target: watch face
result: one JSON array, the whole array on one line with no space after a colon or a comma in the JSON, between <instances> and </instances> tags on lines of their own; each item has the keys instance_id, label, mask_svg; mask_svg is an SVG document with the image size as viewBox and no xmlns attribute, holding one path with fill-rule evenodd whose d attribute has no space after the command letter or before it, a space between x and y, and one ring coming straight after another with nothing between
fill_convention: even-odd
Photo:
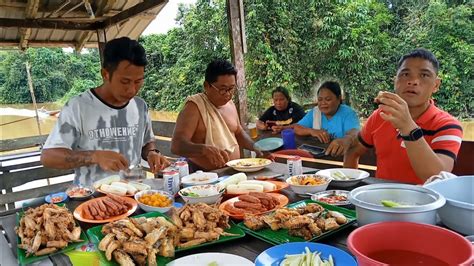
<instances>
[{"instance_id":1,"label":"watch face","mask_svg":"<svg viewBox=\"0 0 474 266\"><path fill-rule=\"evenodd\" d=\"M411 140L415 141L416 140L421 139L419 138L423 137L423 132L421 128L417 128L410 133L411 137Z\"/></svg>"}]
</instances>

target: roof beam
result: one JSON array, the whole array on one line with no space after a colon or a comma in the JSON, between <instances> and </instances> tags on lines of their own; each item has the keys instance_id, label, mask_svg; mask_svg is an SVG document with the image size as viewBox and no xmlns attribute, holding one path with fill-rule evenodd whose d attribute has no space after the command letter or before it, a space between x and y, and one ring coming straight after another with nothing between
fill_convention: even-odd
<instances>
[{"instance_id":1,"label":"roof beam","mask_svg":"<svg viewBox=\"0 0 474 266\"><path fill-rule=\"evenodd\" d=\"M39 0L28 0L28 1L25 12L25 17L28 19L34 19L38 11L39 4ZM19 31L21 38L20 36L19 48L22 50L27 48L28 41L31 34L31 28L20 28Z\"/></svg>"},{"instance_id":2,"label":"roof beam","mask_svg":"<svg viewBox=\"0 0 474 266\"><path fill-rule=\"evenodd\" d=\"M42 28L47 29L70 30L75 30L94 31L101 26L98 22L92 23L83 23L63 21L52 21L36 19L14 19L0 18L0 27L13 28L23 27L24 28Z\"/></svg>"},{"instance_id":3,"label":"roof beam","mask_svg":"<svg viewBox=\"0 0 474 266\"><path fill-rule=\"evenodd\" d=\"M71 41L46 41L48 40L40 41L34 41L30 40L28 43L28 47L62 47L64 48L69 47L74 48L76 44ZM18 47L18 42L16 41L4 41L0 40L0 47ZM87 43L83 46L86 47L90 47L88 48L97 47L97 43L95 42L91 42L93 43Z\"/></svg>"},{"instance_id":4,"label":"roof beam","mask_svg":"<svg viewBox=\"0 0 474 266\"><path fill-rule=\"evenodd\" d=\"M133 17L156 7L162 4L164 4L168 2L168 0L146 0L141 3L137 4L134 6L128 9L123 11L116 15L107 19L100 23L101 24L100 28L107 28L111 26Z\"/></svg>"},{"instance_id":5,"label":"roof beam","mask_svg":"<svg viewBox=\"0 0 474 266\"><path fill-rule=\"evenodd\" d=\"M105 1L105 5L102 5L98 7L95 13L96 17L100 17L112 10L112 8L115 4L116 0ZM94 32L83 32L79 38L75 48L76 51L79 52L81 51L86 43L90 38L93 33Z\"/></svg>"}]
</instances>

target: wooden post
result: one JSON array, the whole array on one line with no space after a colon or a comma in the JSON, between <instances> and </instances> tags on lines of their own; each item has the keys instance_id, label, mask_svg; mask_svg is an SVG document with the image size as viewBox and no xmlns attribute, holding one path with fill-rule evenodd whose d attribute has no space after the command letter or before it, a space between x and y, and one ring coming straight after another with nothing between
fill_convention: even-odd
<instances>
[{"instance_id":1,"label":"wooden post","mask_svg":"<svg viewBox=\"0 0 474 266\"><path fill-rule=\"evenodd\" d=\"M244 62L245 32L244 27L243 0L226 0L230 42L232 54L232 60L238 72L236 81L238 90L236 101L237 109L239 113L241 125L246 129L247 117L247 96L245 75Z\"/></svg>"},{"instance_id":2,"label":"wooden post","mask_svg":"<svg viewBox=\"0 0 474 266\"><path fill-rule=\"evenodd\" d=\"M106 33L105 29L98 29L97 32L97 36L98 46L100 58L101 65L102 67L103 61L103 52L105 47L106 41L107 43Z\"/></svg>"},{"instance_id":3,"label":"wooden post","mask_svg":"<svg viewBox=\"0 0 474 266\"><path fill-rule=\"evenodd\" d=\"M34 91L32 80L30 72L30 67L28 61L24 64L26 65L27 76L30 93L31 95L35 110L37 125L39 134L37 135L42 135L39 119L37 107Z\"/></svg>"}]
</instances>

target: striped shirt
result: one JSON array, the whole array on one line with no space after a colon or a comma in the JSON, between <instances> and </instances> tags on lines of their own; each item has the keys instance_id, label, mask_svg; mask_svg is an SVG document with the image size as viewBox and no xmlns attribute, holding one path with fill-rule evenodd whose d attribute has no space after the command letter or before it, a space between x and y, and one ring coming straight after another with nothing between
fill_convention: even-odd
<instances>
[{"instance_id":1,"label":"striped shirt","mask_svg":"<svg viewBox=\"0 0 474 266\"><path fill-rule=\"evenodd\" d=\"M403 141L398 135L398 131L394 128L390 122L383 120L380 116L380 108L372 114L359 134L359 141L368 148L375 148L377 163L376 177L386 179L403 182L417 184L422 184L423 180L416 176L415 172L412 167ZM446 112L439 109L432 102L428 108L415 122L422 129L424 134L424 138L431 148L435 153L447 155L455 160L461 145L463 133L459 121Z\"/></svg>"}]
</instances>

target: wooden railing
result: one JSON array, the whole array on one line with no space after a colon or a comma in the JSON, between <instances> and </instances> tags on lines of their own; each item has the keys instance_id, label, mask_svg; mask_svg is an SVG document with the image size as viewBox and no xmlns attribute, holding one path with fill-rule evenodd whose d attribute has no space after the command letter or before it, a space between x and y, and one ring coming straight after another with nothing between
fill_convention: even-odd
<instances>
[{"instance_id":1,"label":"wooden railing","mask_svg":"<svg viewBox=\"0 0 474 266\"><path fill-rule=\"evenodd\" d=\"M40 155L42 146L47 138L46 134L41 136L27 137L0 141L0 152L15 151L20 151L26 149L36 148L36 150L14 154L4 155L0 157L0 212L6 209L14 209L14 202L44 196L54 192L64 191L72 182L66 182L15 192L12 191L13 188L37 180L48 180L50 178L72 174L74 170L62 170L47 168L43 167L39 159L32 161L10 164L16 160L36 157ZM175 122L152 121L153 130L156 136L156 144L158 149L165 155L171 157L177 157L170 152L171 142L171 138L174 130ZM6 193L2 194L2 188Z\"/></svg>"}]
</instances>

